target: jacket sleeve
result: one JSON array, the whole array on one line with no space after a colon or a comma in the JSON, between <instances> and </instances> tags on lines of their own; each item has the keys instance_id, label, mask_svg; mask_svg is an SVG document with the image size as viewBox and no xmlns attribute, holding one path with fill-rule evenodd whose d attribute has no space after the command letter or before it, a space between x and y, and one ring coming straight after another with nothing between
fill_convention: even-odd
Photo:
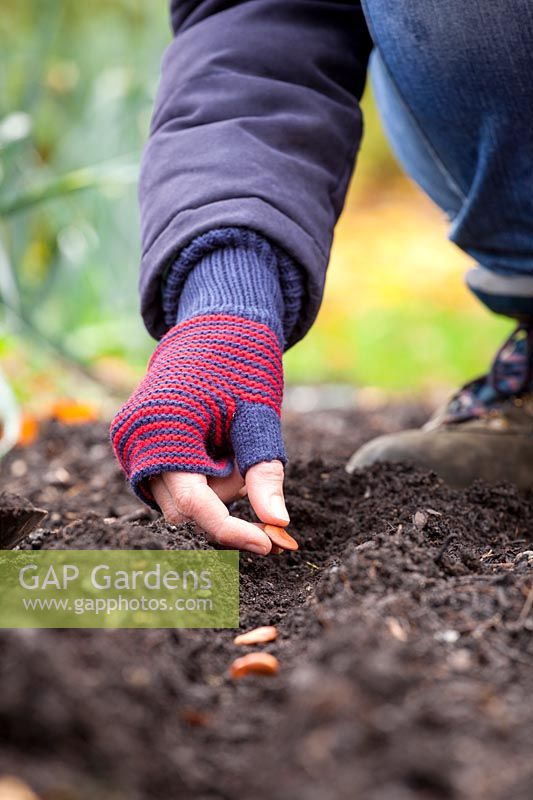
<instances>
[{"instance_id":1,"label":"jacket sleeve","mask_svg":"<svg viewBox=\"0 0 533 800\"><path fill-rule=\"evenodd\" d=\"M296 338L301 338L312 324L320 305L334 226L341 211L361 136L362 122L358 102L363 90L371 43L359 2L348 0L184 0L173 2L170 13L175 37L164 55L161 80L153 116L150 136L143 156L139 189L142 227L141 306L147 330L158 339L167 330L162 309L162 277L175 256L198 235L219 227L245 227L257 232L284 250L303 270L306 296Z\"/></svg>"}]
</instances>

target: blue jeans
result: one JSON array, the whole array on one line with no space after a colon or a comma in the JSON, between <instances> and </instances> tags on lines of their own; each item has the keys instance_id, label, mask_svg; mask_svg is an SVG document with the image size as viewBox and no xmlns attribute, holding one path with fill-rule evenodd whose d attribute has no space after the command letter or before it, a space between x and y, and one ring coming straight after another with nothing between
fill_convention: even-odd
<instances>
[{"instance_id":1,"label":"blue jeans","mask_svg":"<svg viewBox=\"0 0 533 800\"><path fill-rule=\"evenodd\" d=\"M427 55L428 44L418 50L420 60L395 60L394 47L384 49L384 56L375 48L371 60L372 82L383 124L396 156L406 171L445 213L450 221L450 239L475 259L478 265L467 273L466 280L469 287L491 310L508 316L529 319L533 317L533 51L525 52L522 39L516 40L516 20L509 27L509 38L505 36L506 20L503 12L499 37L490 38L490 25L481 31L468 32L466 19L461 17L468 46L447 37L438 40L442 48L441 53ZM531 36L532 12L520 20L526 27L525 41ZM453 62L462 61L466 50L471 61L469 68ZM426 18L436 10L431 1L424 6ZM391 34L391 28L381 32L381 45ZM437 81L435 70L440 62L440 75ZM394 79L386 61L395 69ZM478 54L472 40L478 43Z\"/></svg>"}]
</instances>

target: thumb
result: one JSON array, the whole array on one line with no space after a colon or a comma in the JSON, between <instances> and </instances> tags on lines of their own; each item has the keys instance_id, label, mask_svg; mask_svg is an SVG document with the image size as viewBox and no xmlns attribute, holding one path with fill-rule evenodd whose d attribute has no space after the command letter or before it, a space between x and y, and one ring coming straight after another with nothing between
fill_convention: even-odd
<instances>
[{"instance_id":1,"label":"thumb","mask_svg":"<svg viewBox=\"0 0 533 800\"><path fill-rule=\"evenodd\" d=\"M249 500L259 519L264 523L285 527L289 522L289 516L285 504L283 490L284 469L281 461L275 460L267 462L262 462L251 467L246 474L246 484Z\"/></svg>"},{"instance_id":2,"label":"thumb","mask_svg":"<svg viewBox=\"0 0 533 800\"><path fill-rule=\"evenodd\" d=\"M262 403L240 402L231 424L231 440L237 464L245 482L251 504L259 518L262 522L287 526L289 520L283 497L284 465L287 461L281 433L281 421L278 413L268 405Z\"/></svg>"}]
</instances>

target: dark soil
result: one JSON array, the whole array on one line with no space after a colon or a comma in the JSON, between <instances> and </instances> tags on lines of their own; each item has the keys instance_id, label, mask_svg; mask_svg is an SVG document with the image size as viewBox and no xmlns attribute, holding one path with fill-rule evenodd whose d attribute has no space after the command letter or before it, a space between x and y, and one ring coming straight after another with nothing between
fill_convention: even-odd
<instances>
[{"instance_id":1,"label":"dark soil","mask_svg":"<svg viewBox=\"0 0 533 800\"><path fill-rule=\"evenodd\" d=\"M368 800L530 800L533 796L533 497L520 496L512 487L476 485L465 492L448 489L436 477L405 466L381 467L348 477L342 463L356 445L377 433L423 420L422 409L400 408L371 413L319 414L287 420L288 449L296 456L288 471L287 498L299 552L266 558L241 556L241 628L277 624L280 639L265 647L281 661L280 675L231 681L226 670L239 651L232 643L235 631L0 631L0 771L22 776L45 800L146 800L165 798L245 800ZM210 546L189 526L171 528L138 504L126 488L109 450L104 425L66 429L50 423L38 444L7 456L1 468L2 487L25 496L50 513L20 545L27 548L187 548ZM249 514L244 500L237 513Z\"/></svg>"},{"instance_id":2,"label":"dark soil","mask_svg":"<svg viewBox=\"0 0 533 800\"><path fill-rule=\"evenodd\" d=\"M0 549L11 549L17 545L34 529L46 514L44 510L36 509L28 500L10 492L2 491L0 495Z\"/></svg>"}]
</instances>

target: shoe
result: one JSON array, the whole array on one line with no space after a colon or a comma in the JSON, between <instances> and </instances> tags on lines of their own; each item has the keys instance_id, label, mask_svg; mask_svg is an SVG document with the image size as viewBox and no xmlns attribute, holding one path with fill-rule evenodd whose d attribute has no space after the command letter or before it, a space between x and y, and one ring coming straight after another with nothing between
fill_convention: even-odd
<instances>
[{"instance_id":1,"label":"shoe","mask_svg":"<svg viewBox=\"0 0 533 800\"><path fill-rule=\"evenodd\" d=\"M422 429L381 436L363 445L349 460L346 470L350 473L378 462L408 462L418 467L436 472L451 487L466 487L478 478L490 482L510 482L522 489L533 489L533 322L520 324L497 354L488 374L465 385Z\"/></svg>"}]
</instances>

